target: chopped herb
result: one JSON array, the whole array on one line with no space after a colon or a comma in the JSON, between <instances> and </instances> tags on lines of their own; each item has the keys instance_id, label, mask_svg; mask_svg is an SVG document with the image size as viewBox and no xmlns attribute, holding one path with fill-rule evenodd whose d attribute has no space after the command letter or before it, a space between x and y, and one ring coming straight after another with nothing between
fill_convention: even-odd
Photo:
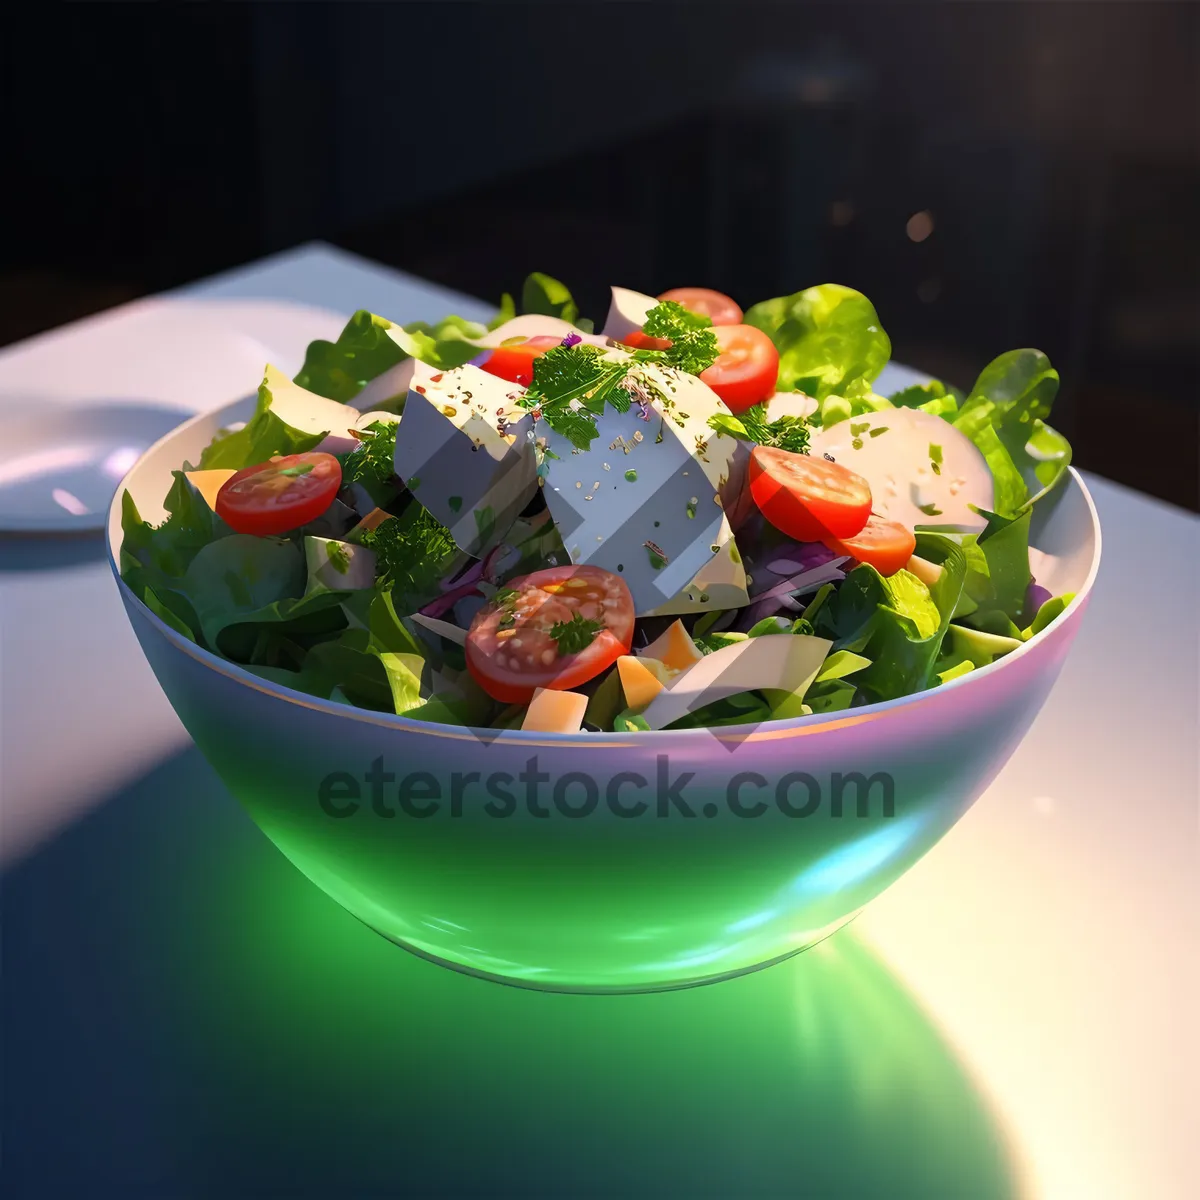
<instances>
[{"instance_id":1,"label":"chopped herb","mask_svg":"<svg viewBox=\"0 0 1200 1200\"><path fill-rule=\"evenodd\" d=\"M314 469L312 463L302 463L280 469L278 474L289 477L299 477L308 474Z\"/></svg>"},{"instance_id":2,"label":"chopped herb","mask_svg":"<svg viewBox=\"0 0 1200 1200\"><path fill-rule=\"evenodd\" d=\"M850 423L850 430L851 436L857 438L870 429L870 422L856 423Z\"/></svg>"},{"instance_id":3,"label":"chopped herb","mask_svg":"<svg viewBox=\"0 0 1200 1200\"><path fill-rule=\"evenodd\" d=\"M918 506L920 511L929 516L941 515L942 511L932 502Z\"/></svg>"},{"instance_id":4,"label":"chopped herb","mask_svg":"<svg viewBox=\"0 0 1200 1200\"><path fill-rule=\"evenodd\" d=\"M624 477L626 481L633 482L637 481L637 473L635 469L625 470Z\"/></svg>"},{"instance_id":5,"label":"chopped herb","mask_svg":"<svg viewBox=\"0 0 1200 1200\"><path fill-rule=\"evenodd\" d=\"M686 506L687 515L690 519L696 517L697 505L695 498L689 500Z\"/></svg>"},{"instance_id":6,"label":"chopped herb","mask_svg":"<svg viewBox=\"0 0 1200 1200\"><path fill-rule=\"evenodd\" d=\"M414 500L401 515L387 518L361 534L360 542L376 554L377 583L398 593L407 602L416 600L415 608L423 598L437 594L439 581L450 569L456 559L463 557L448 529Z\"/></svg>"},{"instance_id":7,"label":"chopped herb","mask_svg":"<svg viewBox=\"0 0 1200 1200\"><path fill-rule=\"evenodd\" d=\"M932 443L929 446L929 455L932 469L934 474L940 475L943 462L943 450L941 445Z\"/></svg>"},{"instance_id":8,"label":"chopped herb","mask_svg":"<svg viewBox=\"0 0 1200 1200\"><path fill-rule=\"evenodd\" d=\"M698 375L716 360L718 353L710 319L692 313L671 301L657 305L647 316L644 328L649 336L665 338L672 343L665 351L636 350L628 359L613 360L602 348L586 344L558 345L536 359L531 387L517 402L580 449L588 449L597 432L595 422L609 404L618 412L627 412L635 400L648 420L650 399L655 398L669 407L670 397L637 370L638 364L655 364Z\"/></svg>"},{"instance_id":9,"label":"chopped herb","mask_svg":"<svg viewBox=\"0 0 1200 1200\"><path fill-rule=\"evenodd\" d=\"M585 619L577 612L569 622L557 622L550 630L550 637L558 644L558 656L562 657L579 653L588 647L605 627L603 622Z\"/></svg>"},{"instance_id":10,"label":"chopped herb","mask_svg":"<svg viewBox=\"0 0 1200 1200\"><path fill-rule=\"evenodd\" d=\"M869 437L874 438L889 431L889 427L885 426L880 426L874 428L869 431Z\"/></svg>"},{"instance_id":11,"label":"chopped herb","mask_svg":"<svg viewBox=\"0 0 1200 1200\"><path fill-rule=\"evenodd\" d=\"M653 541L645 541L644 546L648 552L649 560L652 567L656 570L661 570L666 566L669 560L665 553Z\"/></svg>"},{"instance_id":12,"label":"chopped herb","mask_svg":"<svg viewBox=\"0 0 1200 1200\"><path fill-rule=\"evenodd\" d=\"M448 498L448 506L452 512L457 514L461 509L463 501L461 496L453 495Z\"/></svg>"},{"instance_id":13,"label":"chopped herb","mask_svg":"<svg viewBox=\"0 0 1200 1200\"><path fill-rule=\"evenodd\" d=\"M771 422L766 421L763 404L758 404L744 411L737 417L718 414L709 418L708 425L718 432L746 441L795 453L806 453L809 441L808 423L802 418L791 416L782 416Z\"/></svg>"},{"instance_id":14,"label":"chopped herb","mask_svg":"<svg viewBox=\"0 0 1200 1200\"><path fill-rule=\"evenodd\" d=\"M339 574L347 574L350 568L351 562L350 554L345 544L335 541L328 541L326 547L328 560L332 568Z\"/></svg>"},{"instance_id":15,"label":"chopped herb","mask_svg":"<svg viewBox=\"0 0 1200 1200\"><path fill-rule=\"evenodd\" d=\"M358 431L359 445L342 460L343 483L361 482L382 485L387 483L394 477L394 462L397 422L377 421ZM420 480L414 480L408 484L411 489Z\"/></svg>"}]
</instances>

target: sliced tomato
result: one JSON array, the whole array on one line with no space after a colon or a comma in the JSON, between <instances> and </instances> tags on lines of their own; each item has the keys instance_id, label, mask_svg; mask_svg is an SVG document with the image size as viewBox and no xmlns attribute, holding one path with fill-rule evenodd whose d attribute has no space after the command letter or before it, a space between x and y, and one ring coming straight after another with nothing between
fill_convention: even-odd
<instances>
[{"instance_id":1,"label":"sliced tomato","mask_svg":"<svg viewBox=\"0 0 1200 1200\"><path fill-rule=\"evenodd\" d=\"M622 344L632 349L664 350L670 347L672 343L670 339L653 337L646 334L641 330L635 330L620 340Z\"/></svg>"},{"instance_id":2,"label":"sliced tomato","mask_svg":"<svg viewBox=\"0 0 1200 1200\"><path fill-rule=\"evenodd\" d=\"M505 703L526 703L538 687L566 691L595 677L631 649L634 626L634 602L628 587L619 575L586 564L549 568L512 581L473 619L464 648L469 673L491 697Z\"/></svg>"},{"instance_id":3,"label":"sliced tomato","mask_svg":"<svg viewBox=\"0 0 1200 1200\"><path fill-rule=\"evenodd\" d=\"M481 369L498 377L528 387L532 381L534 360L551 349L561 344L561 338L550 335L541 335L497 347L482 365Z\"/></svg>"},{"instance_id":4,"label":"sliced tomato","mask_svg":"<svg viewBox=\"0 0 1200 1200\"><path fill-rule=\"evenodd\" d=\"M858 533L846 538L827 538L824 543L837 553L848 555L858 562L870 564L883 576L893 575L907 564L915 550L916 543L914 533L899 523L872 513L867 522Z\"/></svg>"},{"instance_id":5,"label":"sliced tomato","mask_svg":"<svg viewBox=\"0 0 1200 1200\"><path fill-rule=\"evenodd\" d=\"M737 325L742 323L744 314L742 310L731 297L718 291L705 288L677 288L666 291L657 297L660 301L674 301L688 310L710 318L714 326Z\"/></svg>"},{"instance_id":6,"label":"sliced tomato","mask_svg":"<svg viewBox=\"0 0 1200 1200\"><path fill-rule=\"evenodd\" d=\"M779 354L769 336L753 326L738 324L718 326L714 330L720 354L712 366L701 373L700 377L735 415L774 394L779 369Z\"/></svg>"},{"instance_id":7,"label":"sliced tomato","mask_svg":"<svg viewBox=\"0 0 1200 1200\"><path fill-rule=\"evenodd\" d=\"M869 485L865 479L843 466L823 458L757 445L751 453L748 474L751 496L771 524L797 541L825 541L829 538L847 538L859 533L870 518L872 499Z\"/></svg>"},{"instance_id":8,"label":"sliced tomato","mask_svg":"<svg viewBox=\"0 0 1200 1200\"><path fill-rule=\"evenodd\" d=\"M278 457L267 462L246 467L234 474L218 491L215 503L216 512L234 532L261 536L272 536L292 531L321 516L329 507L341 486L342 476L341 466L333 455L322 452L307 452L300 454Z\"/></svg>"}]
</instances>

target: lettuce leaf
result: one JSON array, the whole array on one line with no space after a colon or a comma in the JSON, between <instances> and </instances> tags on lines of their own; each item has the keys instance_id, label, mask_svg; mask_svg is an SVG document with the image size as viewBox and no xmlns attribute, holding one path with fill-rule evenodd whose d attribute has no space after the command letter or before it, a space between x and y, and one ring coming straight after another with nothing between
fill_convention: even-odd
<instances>
[{"instance_id":1,"label":"lettuce leaf","mask_svg":"<svg viewBox=\"0 0 1200 1200\"><path fill-rule=\"evenodd\" d=\"M1052 598L1041 605L1029 626L1021 631L1020 637L1026 641L1043 630L1063 613L1075 597L1075 593L1067 593L1061 596Z\"/></svg>"},{"instance_id":2,"label":"lettuce leaf","mask_svg":"<svg viewBox=\"0 0 1200 1200\"><path fill-rule=\"evenodd\" d=\"M486 326L455 316L448 316L433 325L422 322L413 322L406 326L391 326L387 331L389 337L405 356L411 356L430 366L444 370L462 366L481 352L475 341L487 334Z\"/></svg>"},{"instance_id":3,"label":"lettuce leaf","mask_svg":"<svg viewBox=\"0 0 1200 1200\"><path fill-rule=\"evenodd\" d=\"M961 393L937 380L932 380L926 385L912 385L891 396L890 401L894 407L906 407L917 408L952 421L958 410L959 404L963 398Z\"/></svg>"},{"instance_id":4,"label":"lettuce leaf","mask_svg":"<svg viewBox=\"0 0 1200 1200\"><path fill-rule=\"evenodd\" d=\"M835 284L824 284L787 296L759 302L745 313L745 322L769 334L780 353L778 391L801 391L821 401L828 395L864 395L890 358L891 344L870 301L858 291Z\"/></svg>"},{"instance_id":5,"label":"lettuce leaf","mask_svg":"<svg viewBox=\"0 0 1200 1200\"><path fill-rule=\"evenodd\" d=\"M352 399L366 384L403 360L407 355L387 333L392 323L365 310L359 310L351 318L335 342L316 340L309 344L303 366L293 380L296 384L319 395L344 403Z\"/></svg>"},{"instance_id":6,"label":"lettuce leaf","mask_svg":"<svg viewBox=\"0 0 1200 1200\"><path fill-rule=\"evenodd\" d=\"M250 465L265 462L273 456L303 453L316 447L323 439L324 433L307 434L289 425L271 411L272 394L265 378L258 388L258 400L254 416L241 430L219 434L202 453L199 464L201 469L224 468L238 470Z\"/></svg>"},{"instance_id":7,"label":"lettuce leaf","mask_svg":"<svg viewBox=\"0 0 1200 1200\"><path fill-rule=\"evenodd\" d=\"M522 313L527 314L536 314L556 317L582 328L579 322L580 311L569 290L559 281L543 273L533 272L526 278L522 291Z\"/></svg>"},{"instance_id":8,"label":"lettuce leaf","mask_svg":"<svg viewBox=\"0 0 1200 1200\"><path fill-rule=\"evenodd\" d=\"M816 633L834 640L833 654L845 650L870 660L869 666L855 670L855 683L868 700L882 701L917 692L933 685L942 644L962 591L966 572L966 557L962 547L949 537L933 533L917 534L917 554L943 568L932 590L904 569L886 579L866 563L853 569L815 617Z\"/></svg>"},{"instance_id":9,"label":"lettuce leaf","mask_svg":"<svg viewBox=\"0 0 1200 1200\"><path fill-rule=\"evenodd\" d=\"M987 460L996 484L995 510L1003 516L1015 516L1035 502L1059 481L1071 461L1071 447L1065 438L1046 423L1059 385L1059 376L1041 350L1018 349L999 356L984 368L952 423L975 442Z\"/></svg>"}]
</instances>

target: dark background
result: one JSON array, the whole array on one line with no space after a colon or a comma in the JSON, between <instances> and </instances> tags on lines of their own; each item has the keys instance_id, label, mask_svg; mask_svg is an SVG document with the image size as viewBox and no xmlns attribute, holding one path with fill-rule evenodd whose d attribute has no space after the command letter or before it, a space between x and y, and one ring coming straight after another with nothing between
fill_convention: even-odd
<instances>
[{"instance_id":1,"label":"dark background","mask_svg":"<svg viewBox=\"0 0 1200 1200\"><path fill-rule=\"evenodd\" d=\"M1016 345L1040 345L1064 376L1054 422L1074 441L1077 464L1188 507L1197 508L1200 155L1200 6L1188 3L946 3L927 4L483 4L43 5L12 18L0 44L6 134L0 205L0 344L316 237L484 298L515 288L531 268L563 277L589 313L602 318L611 281L652 292L695 282L727 290L744 304L830 279L862 289L877 304L899 360L968 386L987 359ZM932 232L914 242L915 213Z\"/></svg>"}]
</instances>

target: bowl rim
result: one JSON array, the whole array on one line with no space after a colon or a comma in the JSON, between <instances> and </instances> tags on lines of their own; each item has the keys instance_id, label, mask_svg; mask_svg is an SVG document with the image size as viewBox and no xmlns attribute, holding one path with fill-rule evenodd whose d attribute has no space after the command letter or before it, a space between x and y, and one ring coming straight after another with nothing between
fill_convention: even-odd
<instances>
[{"instance_id":1,"label":"bowl rim","mask_svg":"<svg viewBox=\"0 0 1200 1200\"><path fill-rule=\"evenodd\" d=\"M117 485L104 527L108 562L126 605L133 601L140 613L168 643L203 666L246 687L297 707L418 736L491 744L495 742L518 747L644 747L709 738L732 743L778 740L832 731L879 720L901 710L975 684L1002 671L1041 645L1087 601L1097 576L1102 555L1102 532L1094 501L1079 471L1070 465L1051 491L1057 491L1070 482L1079 489L1091 521L1094 549L1087 576L1064 611L1045 628L1005 656L939 686L851 710L766 721L753 724L671 730L639 730L635 735L613 732L550 733L512 729L499 730L414 720L401 715L379 712L312 696L264 679L194 643L165 623L131 590L121 576L113 534L120 529L121 502L129 480L144 459L189 428L248 401L252 397L242 397L227 404L192 416L146 449Z\"/></svg>"}]
</instances>

